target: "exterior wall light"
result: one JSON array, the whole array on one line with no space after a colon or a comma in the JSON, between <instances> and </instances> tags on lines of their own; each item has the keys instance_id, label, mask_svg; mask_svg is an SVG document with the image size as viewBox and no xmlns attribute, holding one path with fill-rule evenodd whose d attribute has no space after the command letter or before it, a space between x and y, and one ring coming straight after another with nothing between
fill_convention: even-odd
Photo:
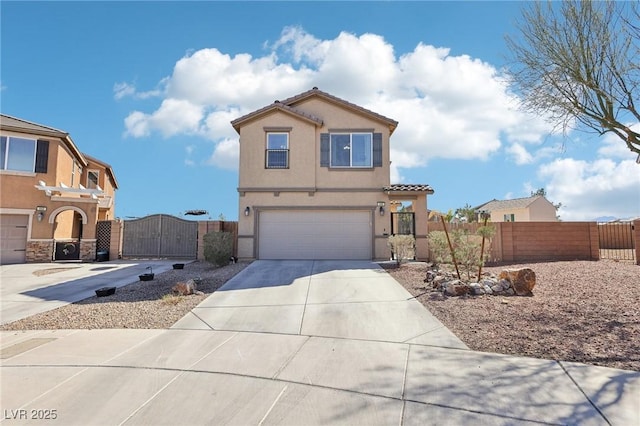
<instances>
[{"instance_id":1,"label":"exterior wall light","mask_svg":"<svg viewBox=\"0 0 640 426\"><path fill-rule=\"evenodd\" d=\"M384 206L385 208L385 202L383 201L378 201L377 204L378 209L379 207L379 212L380 216L383 216L385 211Z\"/></svg>"},{"instance_id":2,"label":"exterior wall light","mask_svg":"<svg viewBox=\"0 0 640 426\"><path fill-rule=\"evenodd\" d=\"M251 210L249 206L247 206L244 210L244 214L245 216L249 216L250 214L250 210Z\"/></svg>"},{"instance_id":3,"label":"exterior wall light","mask_svg":"<svg viewBox=\"0 0 640 426\"><path fill-rule=\"evenodd\" d=\"M43 220L47 207L45 206L37 206L36 208L37 214L37 218L38 222L41 222Z\"/></svg>"}]
</instances>

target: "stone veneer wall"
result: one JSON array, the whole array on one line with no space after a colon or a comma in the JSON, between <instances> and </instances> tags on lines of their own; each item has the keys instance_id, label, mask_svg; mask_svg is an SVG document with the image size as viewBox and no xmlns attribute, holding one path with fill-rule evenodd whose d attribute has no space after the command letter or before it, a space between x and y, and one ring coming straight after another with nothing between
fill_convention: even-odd
<instances>
[{"instance_id":1,"label":"stone veneer wall","mask_svg":"<svg viewBox=\"0 0 640 426\"><path fill-rule=\"evenodd\" d=\"M80 260L87 262L91 262L95 261L96 257L96 248L97 242L95 239L85 240L84 239L80 241Z\"/></svg>"},{"instance_id":2,"label":"stone veneer wall","mask_svg":"<svg viewBox=\"0 0 640 426\"><path fill-rule=\"evenodd\" d=\"M54 248L54 240L28 240L26 248L26 262L51 262L53 258Z\"/></svg>"}]
</instances>

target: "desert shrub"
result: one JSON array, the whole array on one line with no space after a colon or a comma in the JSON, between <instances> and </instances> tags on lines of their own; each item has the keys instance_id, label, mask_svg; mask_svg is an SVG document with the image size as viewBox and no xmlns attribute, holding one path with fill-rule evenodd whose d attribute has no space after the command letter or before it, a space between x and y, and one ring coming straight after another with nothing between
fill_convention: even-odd
<instances>
[{"instance_id":1,"label":"desert shrub","mask_svg":"<svg viewBox=\"0 0 640 426\"><path fill-rule=\"evenodd\" d=\"M433 231L428 234L428 238L430 257L431 262L437 265L448 263L452 263L450 250L447 242L445 232L443 231Z\"/></svg>"},{"instance_id":2,"label":"desert shrub","mask_svg":"<svg viewBox=\"0 0 640 426\"><path fill-rule=\"evenodd\" d=\"M454 249L456 259L459 265L463 267L467 275L467 279L470 279L470 274L472 270L479 266L482 259L480 255L481 243L480 238L476 235L471 234L466 230L457 230L452 233L452 242Z\"/></svg>"},{"instance_id":3,"label":"desert shrub","mask_svg":"<svg viewBox=\"0 0 640 426\"><path fill-rule=\"evenodd\" d=\"M395 235L388 238L387 244L390 250L395 254L396 261L399 266L403 261L410 259L414 257L415 247L415 238L411 235Z\"/></svg>"},{"instance_id":4,"label":"desert shrub","mask_svg":"<svg viewBox=\"0 0 640 426\"><path fill-rule=\"evenodd\" d=\"M233 255L233 235L228 232L211 232L204 235L203 239L204 243L204 254L205 260L218 266L225 266L229 264L231 256Z\"/></svg>"},{"instance_id":5,"label":"desert shrub","mask_svg":"<svg viewBox=\"0 0 640 426\"><path fill-rule=\"evenodd\" d=\"M449 234L457 264L462 266L467 275L467 279L470 279L471 272L485 262L489 254L491 244L490 239L496 230L490 226L479 227L475 235L466 230L455 230ZM453 263L449 246L444 231L432 231L428 236L431 261L437 265L442 264L451 264ZM481 256L481 240L483 236L490 241L485 241L485 249Z\"/></svg>"}]
</instances>

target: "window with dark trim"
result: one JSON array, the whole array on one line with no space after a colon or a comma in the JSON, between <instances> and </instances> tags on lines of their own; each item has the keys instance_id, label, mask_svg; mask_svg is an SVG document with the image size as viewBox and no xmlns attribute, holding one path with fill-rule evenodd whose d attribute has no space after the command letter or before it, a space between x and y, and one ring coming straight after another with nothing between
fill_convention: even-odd
<instances>
[{"instance_id":1,"label":"window with dark trim","mask_svg":"<svg viewBox=\"0 0 640 426\"><path fill-rule=\"evenodd\" d=\"M320 164L323 167L336 168L357 168L366 169L378 167L382 167L382 134L359 131L343 132L322 133L320 136Z\"/></svg>"},{"instance_id":2,"label":"window with dark trim","mask_svg":"<svg viewBox=\"0 0 640 426\"><path fill-rule=\"evenodd\" d=\"M88 170L87 175L87 188L90 189L95 189L98 187L99 183L99 171L97 170Z\"/></svg>"},{"instance_id":3,"label":"window with dark trim","mask_svg":"<svg viewBox=\"0 0 640 426\"><path fill-rule=\"evenodd\" d=\"M330 167L370 168L374 166L372 160L373 154L372 133L332 133L330 136Z\"/></svg>"},{"instance_id":4,"label":"window with dark trim","mask_svg":"<svg viewBox=\"0 0 640 426\"><path fill-rule=\"evenodd\" d=\"M289 134L285 132L269 132L265 135L267 139L266 144L265 167L269 169L284 169L289 168Z\"/></svg>"},{"instance_id":5,"label":"window with dark trim","mask_svg":"<svg viewBox=\"0 0 640 426\"><path fill-rule=\"evenodd\" d=\"M17 137L10 137L2 136L0 139L0 169L16 171L31 172L35 172L36 156L36 140Z\"/></svg>"}]
</instances>

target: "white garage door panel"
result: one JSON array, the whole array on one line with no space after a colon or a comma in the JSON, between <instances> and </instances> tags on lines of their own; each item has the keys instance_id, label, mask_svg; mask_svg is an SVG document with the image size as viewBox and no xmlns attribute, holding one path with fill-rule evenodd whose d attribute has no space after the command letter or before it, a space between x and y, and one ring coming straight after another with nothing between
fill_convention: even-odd
<instances>
[{"instance_id":1,"label":"white garage door panel","mask_svg":"<svg viewBox=\"0 0 640 426\"><path fill-rule=\"evenodd\" d=\"M258 258L263 259L371 259L372 230L371 225L371 213L367 211L265 211L260 213L259 236L259 247Z\"/></svg>"},{"instance_id":2,"label":"white garage door panel","mask_svg":"<svg viewBox=\"0 0 640 426\"><path fill-rule=\"evenodd\" d=\"M25 215L20 215L4 214L0 216L0 264L25 263L27 234L28 230L28 222L29 216Z\"/></svg>"}]
</instances>

